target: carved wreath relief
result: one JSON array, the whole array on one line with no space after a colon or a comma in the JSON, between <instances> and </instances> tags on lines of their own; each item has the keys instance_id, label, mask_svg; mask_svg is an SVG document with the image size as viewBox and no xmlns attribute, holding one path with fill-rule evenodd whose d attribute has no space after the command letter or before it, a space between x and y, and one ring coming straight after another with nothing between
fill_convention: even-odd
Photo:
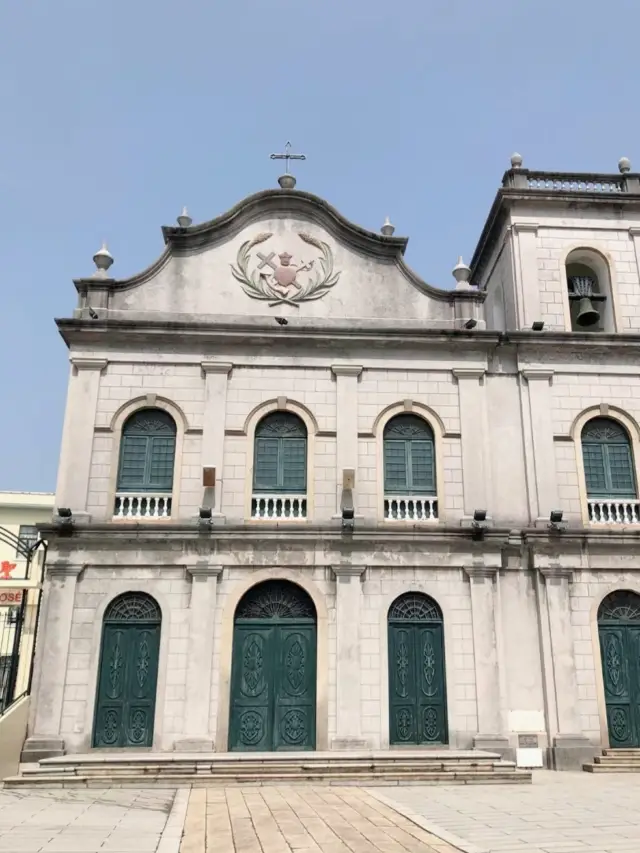
<instances>
[{"instance_id":1,"label":"carved wreath relief","mask_svg":"<svg viewBox=\"0 0 640 853\"><path fill-rule=\"evenodd\" d=\"M268 240L274 235L270 232L263 232L242 244L238 252L235 266L231 265L232 274L240 283L245 293L252 298L268 301L270 307L283 303L299 307L299 303L320 299L336 284L341 273L334 271L333 255L329 245L304 232L298 232L298 237L305 243L315 248L319 254L307 261L300 259L296 264L296 256L290 254L286 251L278 255L272 250L269 254L259 250L253 258L251 251L253 247Z\"/></svg>"}]
</instances>

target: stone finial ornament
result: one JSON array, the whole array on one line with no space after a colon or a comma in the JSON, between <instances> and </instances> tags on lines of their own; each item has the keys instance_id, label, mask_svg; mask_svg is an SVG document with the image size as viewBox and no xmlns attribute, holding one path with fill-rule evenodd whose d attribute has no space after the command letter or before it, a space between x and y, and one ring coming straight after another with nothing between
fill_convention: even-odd
<instances>
[{"instance_id":1,"label":"stone finial ornament","mask_svg":"<svg viewBox=\"0 0 640 853\"><path fill-rule=\"evenodd\" d=\"M471 287L469 281L471 274L471 270L469 266L465 264L461 256L459 256L457 264L452 270L452 274L457 283L457 289L465 289Z\"/></svg>"},{"instance_id":2,"label":"stone finial ornament","mask_svg":"<svg viewBox=\"0 0 640 853\"><path fill-rule=\"evenodd\" d=\"M618 167L619 171L623 174L631 172L631 161L626 157L622 157L618 162Z\"/></svg>"},{"instance_id":3,"label":"stone finial ornament","mask_svg":"<svg viewBox=\"0 0 640 853\"><path fill-rule=\"evenodd\" d=\"M192 223L192 217L188 213L187 207L184 206L181 213L177 218L178 225L183 228L189 227Z\"/></svg>"},{"instance_id":4,"label":"stone finial ornament","mask_svg":"<svg viewBox=\"0 0 640 853\"><path fill-rule=\"evenodd\" d=\"M107 273L114 261L113 257L108 250L105 242L103 242L102 247L94 254L93 259L97 269L93 276L100 277L107 277Z\"/></svg>"},{"instance_id":5,"label":"stone finial ornament","mask_svg":"<svg viewBox=\"0 0 640 853\"><path fill-rule=\"evenodd\" d=\"M380 230L381 234L385 236L392 236L395 231L395 226L391 222L388 216L387 216Z\"/></svg>"},{"instance_id":6,"label":"stone finial ornament","mask_svg":"<svg viewBox=\"0 0 640 853\"><path fill-rule=\"evenodd\" d=\"M523 162L523 157L518 153L516 152L511 155L511 165L512 169L518 169L522 168Z\"/></svg>"},{"instance_id":7,"label":"stone finial ornament","mask_svg":"<svg viewBox=\"0 0 640 853\"><path fill-rule=\"evenodd\" d=\"M296 178L288 173L283 175L278 178L278 183L282 189L293 189L296 184Z\"/></svg>"}]
</instances>

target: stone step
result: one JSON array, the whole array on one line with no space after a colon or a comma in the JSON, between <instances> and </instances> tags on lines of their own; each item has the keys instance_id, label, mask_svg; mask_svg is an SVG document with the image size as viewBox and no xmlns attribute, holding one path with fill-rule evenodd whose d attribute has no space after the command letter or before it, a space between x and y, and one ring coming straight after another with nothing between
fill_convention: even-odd
<instances>
[{"instance_id":1,"label":"stone step","mask_svg":"<svg viewBox=\"0 0 640 853\"><path fill-rule=\"evenodd\" d=\"M411 772L442 771L446 773L460 770L493 772L515 769L514 762L496 760L482 763L466 761L452 762L387 762L374 761L360 762L274 762L267 764L256 762L240 762L212 763L208 762L153 764L124 762L112 763L98 762L94 764L48 764L44 762L38 765L24 766L21 773L26 776L55 774L108 775L123 773L159 774L176 771L194 773L210 772L215 775L220 773L231 772L237 775L265 772L291 773L306 772L350 772L357 773L375 770L400 773Z\"/></svg>"},{"instance_id":2,"label":"stone step","mask_svg":"<svg viewBox=\"0 0 640 853\"><path fill-rule=\"evenodd\" d=\"M230 777L237 778L257 778L261 776L277 776L281 778L294 778L307 775L333 777L339 775L348 775L354 779L372 775L383 775L401 778L436 773L444 777L464 773L489 775L515 773L515 767L503 765L482 768L454 765L445 768L425 767L379 767L373 766L357 768L340 766L334 767L304 767L262 768L248 767L235 770L231 768L219 769L204 768L196 769L188 768L130 767L90 769L68 768L62 771L53 768L26 770L22 771L22 778L26 779L62 777L105 778L111 779L143 776L147 778L162 777L178 773L182 775L207 776L214 778Z\"/></svg>"},{"instance_id":3,"label":"stone step","mask_svg":"<svg viewBox=\"0 0 640 853\"><path fill-rule=\"evenodd\" d=\"M603 756L635 756L640 757L640 748L617 748L615 749L607 748L603 750Z\"/></svg>"},{"instance_id":4,"label":"stone step","mask_svg":"<svg viewBox=\"0 0 640 853\"><path fill-rule=\"evenodd\" d=\"M109 777L109 787L133 787L151 784L155 787L191 787L221 785L256 785L283 782L290 784L318 783L327 784L338 784L359 783L387 785L396 783L407 784L470 784L531 783L531 772L514 770L482 772L472 771L445 772L431 771L410 774L378 773L372 772L355 776L350 772L328 774L310 772L284 776L278 773L267 773L240 775L231 773L211 774L169 773L159 775L135 774L119 777ZM32 787L105 787L108 777L65 774L48 774L40 776L15 776L4 779L5 788Z\"/></svg>"},{"instance_id":5,"label":"stone step","mask_svg":"<svg viewBox=\"0 0 640 853\"><path fill-rule=\"evenodd\" d=\"M595 762L592 764L583 764L583 770L592 773L640 773L640 764L626 763L622 762L614 764L596 764Z\"/></svg>"},{"instance_id":6,"label":"stone step","mask_svg":"<svg viewBox=\"0 0 640 853\"><path fill-rule=\"evenodd\" d=\"M161 753L121 751L108 752L98 751L83 755L69 755L44 759L37 764L22 765L20 775L5 781L7 787L38 785L101 786L139 784L143 783L170 786L174 784L258 784L268 782L376 783L418 783L531 782L531 773L517 770L514 763L502 760L498 754L481 751L426 749L352 752L254 753Z\"/></svg>"}]
</instances>

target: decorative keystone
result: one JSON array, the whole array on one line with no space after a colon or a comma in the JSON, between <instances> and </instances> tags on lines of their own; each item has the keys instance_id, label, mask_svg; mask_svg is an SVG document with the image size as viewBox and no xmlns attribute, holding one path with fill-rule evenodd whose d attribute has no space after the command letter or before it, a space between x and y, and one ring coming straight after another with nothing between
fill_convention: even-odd
<instances>
[{"instance_id":1,"label":"decorative keystone","mask_svg":"<svg viewBox=\"0 0 640 853\"><path fill-rule=\"evenodd\" d=\"M95 265L97 269L93 277L107 277L107 273L114 261L114 258L108 250L105 242L103 242L102 247L94 254L93 259Z\"/></svg>"},{"instance_id":2,"label":"decorative keystone","mask_svg":"<svg viewBox=\"0 0 640 853\"><path fill-rule=\"evenodd\" d=\"M384 236L392 236L395 231L395 226L391 222L388 216L387 216L380 230L381 234Z\"/></svg>"},{"instance_id":3,"label":"decorative keystone","mask_svg":"<svg viewBox=\"0 0 640 853\"><path fill-rule=\"evenodd\" d=\"M188 213L187 207L184 206L181 213L177 218L178 225L182 228L186 228L190 226L193 220Z\"/></svg>"}]
</instances>

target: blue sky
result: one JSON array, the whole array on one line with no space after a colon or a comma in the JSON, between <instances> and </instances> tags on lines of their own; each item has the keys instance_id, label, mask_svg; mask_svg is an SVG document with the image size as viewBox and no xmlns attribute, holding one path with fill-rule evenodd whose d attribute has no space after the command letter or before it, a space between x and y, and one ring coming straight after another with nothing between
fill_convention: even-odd
<instances>
[{"instance_id":1,"label":"blue sky","mask_svg":"<svg viewBox=\"0 0 640 853\"><path fill-rule=\"evenodd\" d=\"M253 191L274 186L280 168L268 158L288 140L309 159L295 168L300 187L324 197L350 219L376 231L387 214L410 242L406 260L432 285L451 287L450 271L461 252L468 261L512 150L518 150L532 169L615 171L618 158L626 154L640 171L640 113L638 108L640 5L636 0L484 0L322 0L235 0L222 3L202 0L0 0L0 234L3 357L0 362L2 397L0 489L45 490L54 489L68 372L67 354L52 319L70 314L76 302L72 278L92 273L91 257L105 236L116 261L112 273L123 278L148 265L162 251L161 224L171 224L184 203L198 222L214 217Z\"/></svg>"}]
</instances>

